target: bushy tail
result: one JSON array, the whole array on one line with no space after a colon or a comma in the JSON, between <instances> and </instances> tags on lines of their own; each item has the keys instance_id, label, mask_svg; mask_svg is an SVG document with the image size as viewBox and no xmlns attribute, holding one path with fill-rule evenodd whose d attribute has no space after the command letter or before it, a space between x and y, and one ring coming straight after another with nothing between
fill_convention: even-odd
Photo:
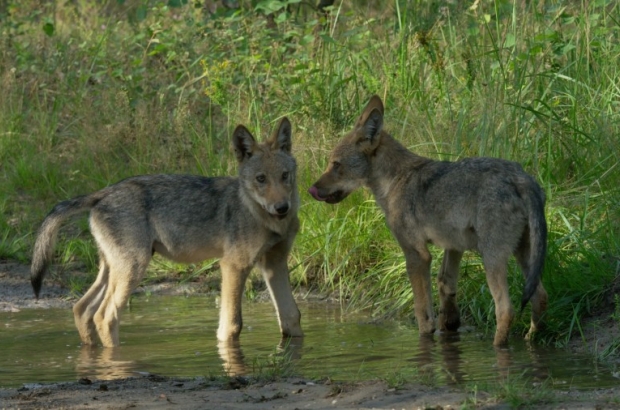
<instances>
[{"instance_id":1,"label":"bushy tail","mask_svg":"<svg viewBox=\"0 0 620 410\"><path fill-rule=\"evenodd\" d=\"M34 247L31 268L31 282L36 298L38 298L44 276L52 259L58 231L63 222L72 216L90 209L101 199L100 191L91 195L77 197L57 204L46 217L39 229Z\"/></svg>"},{"instance_id":2,"label":"bushy tail","mask_svg":"<svg viewBox=\"0 0 620 410\"><path fill-rule=\"evenodd\" d=\"M526 305L535 293L542 276L546 252L547 242L547 226L545 216L545 195L541 188L532 178L528 182L526 191L523 196L528 199L528 212L530 252L529 271L525 273L526 277L522 299L521 310L523 310Z\"/></svg>"}]
</instances>

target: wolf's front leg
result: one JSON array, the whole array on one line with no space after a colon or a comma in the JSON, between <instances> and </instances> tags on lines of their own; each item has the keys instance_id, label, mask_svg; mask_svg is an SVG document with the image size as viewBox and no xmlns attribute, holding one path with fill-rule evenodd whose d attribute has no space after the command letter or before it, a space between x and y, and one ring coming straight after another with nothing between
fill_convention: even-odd
<instances>
[{"instance_id":1,"label":"wolf's front leg","mask_svg":"<svg viewBox=\"0 0 620 410\"><path fill-rule=\"evenodd\" d=\"M436 328L432 300L430 274L431 256L427 249L420 251L413 248L403 248L405 255L408 276L411 283L414 296L414 307L416 319L418 323L419 330L421 334L433 334Z\"/></svg>"},{"instance_id":2,"label":"wolf's front leg","mask_svg":"<svg viewBox=\"0 0 620 410\"><path fill-rule=\"evenodd\" d=\"M261 259L258 264L270 292L271 297L277 312L279 322L282 335L288 337L302 337L303 333L300 323L301 315L292 294L289 277L289 272L287 264L288 247L283 243L277 245L265 254Z\"/></svg>"},{"instance_id":3,"label":"wolf's front leg","mask_svg":"<svg viewBox=\"0 0 620 410\"><path fill-rule=\"evenodd\" d=\"M239 338L242 327L242 309L241 305L245 282L251 270L251 267L240 268L233 261L222 259L220 263L222 279L219 327L217 333L218 340L223 341L227 341Z\"/></svg>"},{"instance_id":4,"label":"wolf's front leg","mask_svg":"<svg viewBox=\"0 0 620 410\"><path fill-rule=\"evenodd\" d=\"M438 273L437 278L440 302L438 321L438 326L441 331L457 331L460 325L460 314L456 299L458 275L460 263L463 253L455 250L445 250L441 267Z\"/></svg>"}]
</instances>

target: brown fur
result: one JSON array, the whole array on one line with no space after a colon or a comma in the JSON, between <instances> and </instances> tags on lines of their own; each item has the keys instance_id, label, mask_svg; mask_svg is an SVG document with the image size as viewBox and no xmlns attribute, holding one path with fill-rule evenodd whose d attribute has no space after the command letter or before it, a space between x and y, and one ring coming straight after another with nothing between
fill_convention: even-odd
<instances>
[{"instance_id":1,"label":"brown fur","mask_svg":"<svg viewBox=\"0 0 620 410\"><path fill-rule=\"evenodd\" d=\"M90 346L99 338L105 347L119 346L120 311L142 279L154 252L179 262L197 263L209 258L219 257L222 274L220 322L217 336L220 341L237 340L242 328L241 303L245 282L254 264L261 269L277 311L281 331L284 336L302 336L299 311L293 297L288 276L287 258L299 227L298 215L299 200L296 182L296 162L291 153L291 124L285 117L270 139L259 145L246 127L238 126L233 133L233 142L239 165L239 177L206 177L191 175L148 175L129 178L94 193L62 202L55 206L42 224L35 245L31 270L33 289L38 297L44 275L51 261L57 232L63 221L75 214L90 210L90 228L99 249L100 269L95 282L73 308L76 325L83 343Z\"/></svg>"},{"instance_id":2,"label":"brown fur","mask_svg":"<svg viewBox=\"0 0 620 410\"><path fill-rule=\"evenodd\" d=\"M414 292L416 318L421 333L433 333L436 328L431 292L430 271L431 257L426 244L432 243L444 249L444 257L437 278L440 299L438 325L441 330L456 330L461 324L456 298L459 264L464 250L476 250L481 253L486 272L487 281L494 300L497 324L494 345L506 344L514 312L509 296L507 277L507 261L514 254L526 280L522 301L522 308L530 300L533 307L529 337L540 327L542 314L546 308L547 294L540 280L545 257L547 228L544 213L545 196L539 185L517 163L493 158L470 158L455 162L434 161L411 152L383 130L383 104L379 97L373 96L350 133L343 138L332 151L328 169L308 191L314 198L329 203L341 202L350 192L361 186L369 187L385 214L388 226L404 251L408 275Z\"/></svg>"}]
</instances>

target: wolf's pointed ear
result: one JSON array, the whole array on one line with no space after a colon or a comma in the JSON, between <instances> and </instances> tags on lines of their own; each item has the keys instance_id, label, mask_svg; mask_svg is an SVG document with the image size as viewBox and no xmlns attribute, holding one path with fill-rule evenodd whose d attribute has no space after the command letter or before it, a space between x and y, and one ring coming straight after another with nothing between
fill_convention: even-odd
<instances>
[{"instance_id":1,"label":"wolf's pointed ear","mask_svg":"<svg viewBox=\"0 0 620 410\"><path fill-rule=\"evenodd\" d=\"M383 125L383 114L376 109L373 109L368 115L365 122L361 126L365 137L369 140L375 139L382 129Z\"/></svg>"},{"instance_id":2,"label":"wolf's pointed ear","mask_svg":"<svg viewBox=\"0 0 620 410\"><path fill-rule=\"evenodd\" d=\"M380 142L380 135L383 125L384 106L381 100L377 95L373 95L363 111L356 124L356 130L360 133L358 142L366 153L372 153L376 149Z\"/></svg>"},{"instance_id":3,"label":"wolf's pointed ear","mask_svg":"<svg viewBox=\"0 0 620 410\"><path fill-rule=\"evenodd\" d=\"M384 107L383 103L381 99L378 95L373 95L370 99L359 118L357 122L356 127L361 127L365 123L366 123L368 118L374 110L378 111L382 118L384 114Z\"/></svg>"},{"instance_id":4,"label":"wolf's pointed ear","mask_svg":"<svg viewBox=\"0 0 620 410\"><path fill-rule=\"evenodd\" d=\"M248 159L252 156L256 143L255 139L250 132L246 127L242 125L238 125L233 133L233 145L234 149L238 162L242 162L246 159Z\"/></svg>"},{"instance_id":5,"label":"wolf's pointed ear","mask_svg":"<svg viewBox=\"0 0 620 410\"><path fill-rule=\"evenodd\" d=\"M370 154L374 152L380 144L381 138L381 132L383 124L383 114L378 109L374 108L366 117L363 123L358 125L358 143L365 153Z\"/></svg>"},{"instance_id":6,"label":"wolf's pointed ear","mask_svg":"<svg viewBox=\"0 0 620 410\"><path fill-rule=\"evenodd\" d=\"M271 145L273 150L281 150L290 153L292 148L292 144L291 139L292 135L291 124L287 117L281 118L278 128L274 132L271 138Z\"/></svg>"}]
</instances>

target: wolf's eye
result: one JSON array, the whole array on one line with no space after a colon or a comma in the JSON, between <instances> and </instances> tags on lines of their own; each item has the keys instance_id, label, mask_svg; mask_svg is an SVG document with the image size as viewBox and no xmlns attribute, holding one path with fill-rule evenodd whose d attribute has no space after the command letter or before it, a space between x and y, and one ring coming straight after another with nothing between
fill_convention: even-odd
<instances>
[{"instance_id":1,"label":"wolf's eye","mask_svg":"<svg viewBox=\"0 0 620 410\"><path fill-rule=\"evenodd\" d=\"M341 165L339 162L335 161L332 163L332 167L334 171L338 171Z\"/></svg>"},{"instance_id":2,"label":"wolf's eye","mask_svg":"<svg viewBox=\"0 0 620 410\"><path fill-rule=\"evenodd\" d=\"M264 183L266 180L266 176L261 174L256 177L256 181L260 183Z\"/></svg>"},{"instance_id":3,"label":"wolf's eye","mask_svg":"<svg viewBox=\"0 0 620 410\"><path fill-rule=\"evenodd\" d=\"M282 180L288 180L289 176L289 172L283 172L282 176Z\"/></svg>"}]
</instances>

